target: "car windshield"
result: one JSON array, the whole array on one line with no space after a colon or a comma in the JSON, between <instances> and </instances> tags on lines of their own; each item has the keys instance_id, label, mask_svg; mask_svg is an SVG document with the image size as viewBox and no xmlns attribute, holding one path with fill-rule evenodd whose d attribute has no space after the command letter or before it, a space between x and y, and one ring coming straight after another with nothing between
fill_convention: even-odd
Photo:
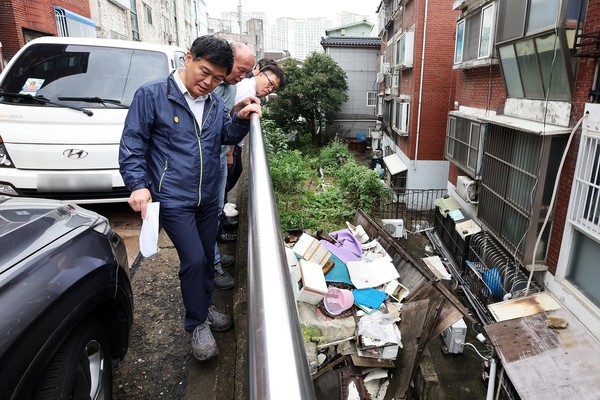
<instances>
[{"instance_id":1,"label":"car windshield","mask_svg":"<svg viewBox=\"0 0 600 400\"><path fill-rule=\"evenodd\" d=\"M19 58L7 73L0 86L0 92L9 93L23 93L42 96L52 101L60 102L59 98L73 98L82 100L69 102L70 105L92 108L121 107L129 105L137 88L143 83L166 76L170 70L166 54L153 51L94 46L55 44L31 45ZM89 98L111 99L113 104L106 102L88 102Z\"/></svg>"}]
</instances>

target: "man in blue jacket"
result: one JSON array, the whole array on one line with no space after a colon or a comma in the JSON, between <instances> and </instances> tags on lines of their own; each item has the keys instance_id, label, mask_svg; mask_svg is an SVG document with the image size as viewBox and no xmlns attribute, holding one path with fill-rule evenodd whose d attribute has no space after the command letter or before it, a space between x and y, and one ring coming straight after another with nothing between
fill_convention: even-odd
<instances>
[{"instance_id":1,"label":"man in blue jacket","mask_svg":"<svg viewBox=\"0 0 600 400\"><path fill-rule=\"evenodd\" d=\"M233 65L232 50L226 41L207 34L195 40L185 58L185 66L175 71L165 79L144 84L136 92L125 122L119 153L120 172L130 193L129 203L133 210L141 213L142 218L146 218L146 208L149 201L160 202L160 224L174 244L180 260L179 277L185 311L184 329L192 334L192 348L194 356L201 361L215 357L219 352L211 331L225 331L233 326L233 319L215 308L211 301L214 287L214 269L213 260L217 229L218 190L220 177L219 156L222 144L236 144L249 132L251 113L262 116L258 98L244 99L239 105L239 111L231 117L220 97L209 94L231 73Z\"/></svg>"}]
</instances>

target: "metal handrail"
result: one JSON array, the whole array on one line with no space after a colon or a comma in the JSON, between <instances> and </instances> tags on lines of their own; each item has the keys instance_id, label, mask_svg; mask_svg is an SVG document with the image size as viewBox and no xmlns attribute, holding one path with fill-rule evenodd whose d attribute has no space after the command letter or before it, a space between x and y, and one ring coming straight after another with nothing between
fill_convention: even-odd
<instances>
[{"instance_id":1,"label":"metal handrail","mask_svg":"<svg viewBox=\"0 0 600 400\"><path fill-rule=\"evenodd\" d=\"M248 348L249 355L248 376L249 400L286 399L310 400L315 398L314 390L310 374L294 297L279 225L279 219L273 192L259 117L255 114L251 117L248 183Z\"/></svg>"}]
</instances>

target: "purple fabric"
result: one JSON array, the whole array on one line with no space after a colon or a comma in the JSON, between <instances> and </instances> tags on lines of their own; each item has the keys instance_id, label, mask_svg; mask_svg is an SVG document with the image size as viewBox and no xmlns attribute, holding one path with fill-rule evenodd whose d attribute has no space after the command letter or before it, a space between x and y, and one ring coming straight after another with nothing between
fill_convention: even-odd
<instances>
[{"instance_id":1,"label":"purple fabric","mask_svg":"<svg viewBox=\"0 0 600 400\"><path fill-rule=\"evenodd\" d=\"M334 244L322 239L320 241L329 251L337 256L342 262L357 261L361 259L360 255L362 254L362 246L359 240L351 233L349 229L343 229L329 234L341 244Z\"/></svg>"}]
</instances>

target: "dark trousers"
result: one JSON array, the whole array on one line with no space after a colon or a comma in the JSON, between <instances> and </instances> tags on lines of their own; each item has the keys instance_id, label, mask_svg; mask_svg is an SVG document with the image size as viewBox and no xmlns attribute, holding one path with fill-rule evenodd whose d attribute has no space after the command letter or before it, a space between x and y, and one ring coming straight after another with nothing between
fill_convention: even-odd
<instances>
[{"instance_id":1,"label":"dark trousers","mask_svg":"<svg viewBox=\"0 0 600 400\"><path fill-rule=\"evenodd\" d=\"M176 249L180 260L179 277L185 312L184 329L191 333L196 326L205 321L208 315L208 309L212 304L212 295L214 287L214 249L216 237L218 217L217 212L217 203L206 207L178 208L174 209L160 208L160 224L170 238Z\"/></svg>"},{"instance_id":2,"label":"dark trousers","mask_svg":"<svg viewBox=\"0 0 600 400\"><path fill-rule=\"evenodd\" d=\"M227 194L236 184L243 170L242 159L242 148L238 145L234 146L233 160L233 164L228 167L227 176L227 181L226 190L225 201L227 204Z\"/></svg>"}]
</instances>

